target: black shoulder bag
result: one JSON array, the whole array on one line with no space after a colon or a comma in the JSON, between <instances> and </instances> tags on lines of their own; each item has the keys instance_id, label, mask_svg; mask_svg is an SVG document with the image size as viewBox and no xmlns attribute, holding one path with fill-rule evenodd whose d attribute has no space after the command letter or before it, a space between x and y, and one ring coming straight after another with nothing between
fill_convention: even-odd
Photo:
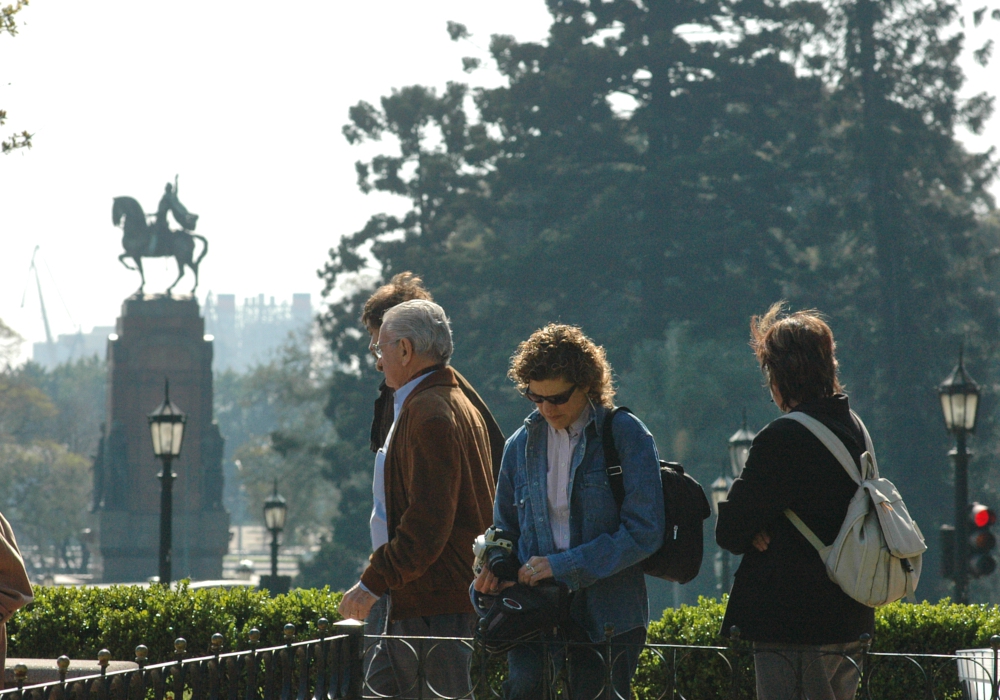
<instances>
[{"instance_id":1,"label":"black shoulder bag","mask_svg":"<svg viewBox=\"0 0 1000 700\"><path fill-rule=\"evenodd\" d=\"M712 513L703 489L697 481L685 472L680 464L660 460L660 474L664 500L665 520L666 524L663 542L660 549L643 562L643 571L648 575L684 584L696 577L699 572L703 557L703 522ZM612 424L615 415L621 411L632 414L627 407L617 407L608 412L604 421L602 435L607 474L612 493L620 509L625 499L625 494L621 461L614 439Z\"/></svg>"}]
</instances>

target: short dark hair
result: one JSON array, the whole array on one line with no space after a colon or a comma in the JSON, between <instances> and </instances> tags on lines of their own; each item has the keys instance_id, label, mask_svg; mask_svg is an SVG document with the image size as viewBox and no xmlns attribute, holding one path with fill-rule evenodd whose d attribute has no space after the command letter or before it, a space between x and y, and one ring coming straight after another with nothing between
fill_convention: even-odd
<instances>
[{"instance_id":1,"label":"short dark hair","mask_svg":"<svg viewBox=\"0 0 1000 700\"><path fill-rule=\"evenodd\" d=\"M378 288L365 303L360 320L363 325L369 328L377 329L381 327L384 315L391 308L404 302L418 299L433 301L431 293L424 287L423 280L412 272L406 271L394 275L388 283Z\"/></svg>"},{"instance_id":2,"label":"short dark hair","mask_svg":"<svg viewBox=\"0 0 1000 700\"><path fill-rule=\"evenodd\" d=\"M512 357L508 376L523 392L531 380L537 381L562 378L586 390L591 401L609 408L613 407L613 399L615 392L612 381L612 371L603 347L597 345L577 327L563 324L549 324L535 332L526 340L521 343Z\"/></svg>"},{"instance_id":3,"label":"short dark hair","mask_svg":"<svg viewBox=\"0 0 1000 700\"><path fill-rule=\"evenodd\" d=\"M776 387L786 405L791 401L798 403L831 396L842 391L837 375L839 364L835 355L836 346L832 331L819 312L813 309L788 314L785 310L785 302L779 301L771 306L763 316L754 316L751 321L751 345L765 375Z\"/></svg>"}]
</instances>

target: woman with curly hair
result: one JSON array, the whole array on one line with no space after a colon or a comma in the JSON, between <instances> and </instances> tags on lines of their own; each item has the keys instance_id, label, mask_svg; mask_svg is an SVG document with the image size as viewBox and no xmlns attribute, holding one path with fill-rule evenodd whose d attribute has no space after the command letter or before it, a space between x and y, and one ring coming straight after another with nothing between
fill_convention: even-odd
<instances>
[{"instance_id":1,"label":"woman with curly hair","mask_svg":"<svg viewBox=\"0 0 1000 700\"><path fill-rule=\"evenodd\" d=\"M661 547L665 520L657 451L651 434L637 418L623 411L614 416L612 429L623 472L625 498L620 510L613 496L606 471L601 426L613 403L612 371L603 350L574 326L551 324L533 333L515 352L508 375L524 396L537 407L505 444L493 513L495 526L518 539L519 583L534 586L550 578L574 591L569 615L595 646L552 647L551 652L560 666L568 661L568 680L573 698L594 698L604 692L606 665L603 659L606 625L613 626L613 686L620 697L630 697L629 687L645 637L648 620L647 596L641 562ZM509 674L503 690L507 699L541 697L544 673L543 656L538 645L523 645L508 652ZM489 608L489 599L514 582L500 582L486 567L473 584L478 609Z\"/></svg>"}]
</instances>

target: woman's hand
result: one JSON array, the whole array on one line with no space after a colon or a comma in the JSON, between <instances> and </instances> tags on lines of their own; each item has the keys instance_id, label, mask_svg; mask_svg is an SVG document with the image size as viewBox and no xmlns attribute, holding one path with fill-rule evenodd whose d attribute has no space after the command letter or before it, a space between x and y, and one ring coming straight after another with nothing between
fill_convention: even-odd
<instances>
[{"instance_id":1,"label":"woman's hand","mask_svg":"<svg viewBox=\"0 0 1000 700\"><path fill-rule=\"evenodd\" d=\"M765 530L755 534L752 540L752 544L759 552L763 552L767 550L771 539L770 535Z\"/></svg>"},{"instance_id":2,"label":"woman's hand","mask_svg":"<svg viewBox=\"0 0 1000 700\"><path fill-rule=\"evenodd\" d=\"M505 589L512 586L516 583L512 581L502 581L495 576L490 570L488 566L484 566L481 572L476 578L474 582L474 589L481 594L492 595L496 595Z\"/></svg>"},{"instance_id":3,"label":"woman's hand","mask_svg":"<svg viewBox=\"0 0 1000 700\"><path fill-rule=\"evenodd\" d=\"M518 578L520 583L527 585L535 586L542 580L553 577L551 567L546 557L532 556L526 564L521 567L518 572Z\"/></svg>"}]
</instances>

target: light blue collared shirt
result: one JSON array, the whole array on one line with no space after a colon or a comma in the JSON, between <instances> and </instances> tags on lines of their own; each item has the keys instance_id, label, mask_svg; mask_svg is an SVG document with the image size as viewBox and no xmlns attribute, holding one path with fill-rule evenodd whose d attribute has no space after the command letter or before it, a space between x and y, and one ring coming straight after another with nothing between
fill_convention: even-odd
<instances>
[{"instance_id":1,"label":"light blue collared shirt","mask_svg":"<svg viewBox=\"0 0 1000 700\"><path fill-rule=\"evenodd\" d=\"M375 459L373 485L373 508L370 519L370 531L373 552L388 542L387 517L385 502L385 491L384 474L386 454L394 432L404 402L420 382L427 376L428 372L423 372L394 392L394 420L389 430L383 447L378 450ZM362 583L362 588L369 592Z\"/></svg>"}]
</instances>

